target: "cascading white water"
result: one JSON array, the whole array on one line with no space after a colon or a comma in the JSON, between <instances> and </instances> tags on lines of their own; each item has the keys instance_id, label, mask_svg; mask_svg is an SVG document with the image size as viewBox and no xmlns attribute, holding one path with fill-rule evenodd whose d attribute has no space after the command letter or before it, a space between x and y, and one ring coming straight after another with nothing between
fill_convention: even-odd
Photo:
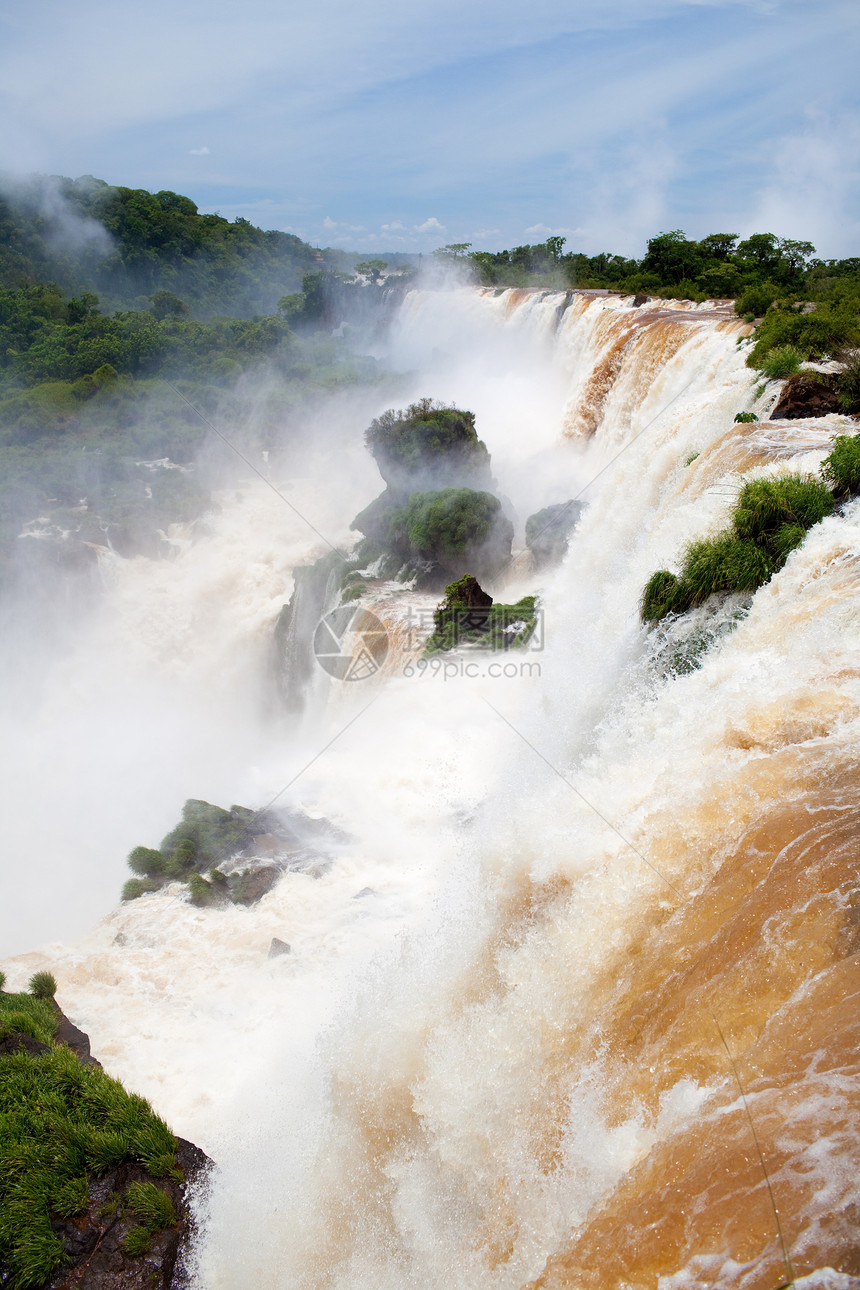
<instances>
[{"instance_id":1,"label":"cascading white water","mask_svg":"<svg viewBox=\"0 0 860 1290\"><path fill-rule=\"evenodd\" d=\"M65 1009L89 1031L100 1059L218 1161L198 1257L201 1288L507 1290L525 1286L774 1286L787 1277L762 1174L722 1038L747 1088L795 1269L841 1289L855 1275L850 1208L859 1145L849 1117L860 1090L851 1044L853 767L857 759L860 506L824 521L690 674L675 677L659 661L707 618L703 611L667 642L638 623L638 595L653 569L675 566L686 542L726 522L741 473L814 469L847 419L735 426L733 418L754 397L737 320L721 307L634 309L628 300L468 290L410 295L393 338L390 361L414 372L414 389L473 409L502 493L519 515L580 493L588 505L562 567L544 579L545 650L521 657L502 676L450 667L331 688L325 715L314 729L259 719L259 688L269 631L289 589L289 568L319 553L319 541L260 483L224 499L210 534L166 564L114 561L100 626L50 680L22 762L29 775L45 751L68 773L68 747L89 722L130 779L107 814L97 875L119 885L122 853L137 842L157 843L187 796L260 804L293 780L285 799L330 816L352 837L326 875L290 874L254 909L197 910L169 891L114 910L77 946L53 945L7 964L11 984L47 963L57 976ZM330 473L325 494L289 494L335 540L370 495L333 494ZM49 869L82 853L87 835L70 806L71 845L30 823L30 844ZM90 767L70 777L71 793L89 792L98 837L101 798ZM520 561L493 594L533 590ZM292 944L289 958L265 959L273 934ZM146 741L134 756L123 751L138 718Z\"/></svg>"}]
</instances>

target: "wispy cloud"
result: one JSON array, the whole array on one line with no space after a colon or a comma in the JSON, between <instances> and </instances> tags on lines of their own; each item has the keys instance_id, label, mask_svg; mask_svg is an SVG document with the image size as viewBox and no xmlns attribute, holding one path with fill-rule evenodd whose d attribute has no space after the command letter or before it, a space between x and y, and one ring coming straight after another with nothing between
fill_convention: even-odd
<instances>
[{"instance_id":1,"label":"wispy cloud","mask_svg":"<svg viewBox=\"0 0 860 1290\"><path fill-rule=\"evenodd\" d=\"M251 0L241 12L226 0L209 0L206 20L172 0L151 0L145 11L129 0L115 0L108 25L98 0L58 9L50 0L32 0L7 18L0 54L0 165L73 174L94 173L114 182L187 191L203 209L272 211L264 225L301 228L310 236L409 238L422 247L439 240L493 239L497 246L554 233L637 254L660 223L701 236L717 223L733 229L792 212L777 208L784 142L814 137L819 123L856 120L858 8L841 0L696 0L535 0L526 8L517 0L439 0L431 7L404 6L395 0L369 0L359 8L342 0L302 11L274 0ZM858 203L856 168L839 181L838 164L849 152L836 131L828 136L826 177L805 161L813 182L827 182L845 213ZM208 147L192 147L176 161L175 137L218 138L218 161L200 166ZM841 217L818 221L831 253L848 253ZM797 204L793 233L805 237L815 213L813 202ZM324 210L349 210L348 222L322 219ZM822 116L806 117L810 102Z\"/></svg>"}]
</instances>

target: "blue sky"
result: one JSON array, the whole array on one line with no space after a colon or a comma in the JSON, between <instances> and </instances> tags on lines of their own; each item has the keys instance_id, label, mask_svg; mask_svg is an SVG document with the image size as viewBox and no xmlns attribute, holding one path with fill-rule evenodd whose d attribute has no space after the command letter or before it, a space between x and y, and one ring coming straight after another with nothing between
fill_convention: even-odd
<instances>
[{"instance_id":1,"label":"blue sky","mask_svg":"<svg viewBox=\"0 0 860 1290\"><path fill-rule=\"evenodd\" d=\"M204 209L295 232L314 243L360 249L426 251L455 240L494 250L562 233L571 249L642 255L648 234L678 226L696 238L711 232L769 231L813 241L823 256L860 255L860 6L856 0L567 0L439 0L420 6L401 0L248 1L243 8L228 2L60 0L3 1L0 10L0 168L17 172L90 173L114 183L187 193Z\"/></svg>"}]
</instances>

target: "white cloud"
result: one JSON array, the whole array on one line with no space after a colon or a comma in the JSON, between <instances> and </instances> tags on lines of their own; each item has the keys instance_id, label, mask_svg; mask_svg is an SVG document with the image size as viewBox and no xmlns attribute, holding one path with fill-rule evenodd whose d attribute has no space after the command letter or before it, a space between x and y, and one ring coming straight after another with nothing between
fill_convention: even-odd
<instances>
[{"instance_id":1,"label":"white cloud","mask_svg":"<svg viewBox=\"0 0 860 1290\"><path fill-rule=\"evenodd\" d=\"M525 228L524 233L531 236L538 236L544 239L550 236L562 236L566 237L577 231L569 228L559 227L550 227L541 223Z\"/></svg>"},{"instance_id":2,"label":"white cloud","mask_svg":"<svg viewBox=\"0 0 860 1290\"><path fill-rule=\"evenodd\" d=\"M210 149L205 145L198 148L189 149L188 151L190 156L206 156L210 155Z\"/></svg>"},{"instance_id":3,"label":"white cloud","mask_svg":"<svg viewBox=\"0 0 860 1290\"><path fill-rule=\"evenodd\" d=\"M432 232L438 232L442 233L446 232L446 227L442 224L434 217L430 217L421 224L413 226L415 231L423 233Z\"/></svg>"},{"instance_id":4,"label":"white cloud","mask_svg":"<svg viewBox=\"0 0 860 1290\"><path fill-rule=\"evenodd\" d=\"M381 225L382 231L386 232L405 231L405 226L399 221L394 221L394 222Z\"/></svg>"},{"instance_id":5,"label":"white cloud","mask_svg":"<svg viewBox=\"0 0 860 1290\"><path fill-rule=\"evenodd\" d=\"M852 118L833 118L811 108L807 114L809 124L806 129L780 139L773 149L769 174L765 176L752 215L738 222L743 236L763 230L787 237L802 236L815 244L824 258L856 254L860 231L860 125Z\"/></svg>"},{"instance_id":6,"label":"white cloud","mask_svg":"<svg viewBox=\"0 0 860 1290\"><path fill-rule=\"evenodd\" d=\"M332 230L337 227L337 223L328 216L326 216L322 223L322 227L327 230Z\"/></svg>"}]
</instances>

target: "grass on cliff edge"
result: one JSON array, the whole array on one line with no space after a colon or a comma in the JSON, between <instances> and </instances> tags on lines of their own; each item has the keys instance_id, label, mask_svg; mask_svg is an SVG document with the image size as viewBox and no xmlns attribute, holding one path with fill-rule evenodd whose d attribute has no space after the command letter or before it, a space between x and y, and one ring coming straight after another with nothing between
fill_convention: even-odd
<instances>
[{"instance_id":1,"label":"grass on cliff edge","mask_svg":"<svg viewBox=\"0 0 860 1290\"><path fill-rule=\"evenodd\" d=\"M118 1163L137 1162L155 1176L165 1176L175 1165L176 1141L169 1129L141 1096L131 1094L97 1067L84 1067L70 1050L58 1044L48 1053L32 1055L22 1051L0 1057L0 1283L9 1290L25 1290L42 1285L65 1260L62 1244L51 1228L51 1217L71 1217L87 1207L90 1181ZM58 1022L50 1002L25 994L0 994L0 1035L18 1031L50 1044Z\"/></svg>"},{"instance_id":2,"label":"grass on cliff edge","mask_svg":"<svg viewBox=\"0 0 860 1290\"><path fill-rule=\"evenodd\" d=\"M808 530L832 511L834 498L826 483L813 477L789 475L780 478L750 480L742 487L732 519L732 527L711 537L690 543L686 551L680 576L661 569L651 576L644 590L641 605L641 616L644 622L656 622L671 613L683 613L720 593L752 593L765 584L784 564L792 550L801 545ZM821 473L827 478L828 457Z\"/></svg>"}]
</instances>

